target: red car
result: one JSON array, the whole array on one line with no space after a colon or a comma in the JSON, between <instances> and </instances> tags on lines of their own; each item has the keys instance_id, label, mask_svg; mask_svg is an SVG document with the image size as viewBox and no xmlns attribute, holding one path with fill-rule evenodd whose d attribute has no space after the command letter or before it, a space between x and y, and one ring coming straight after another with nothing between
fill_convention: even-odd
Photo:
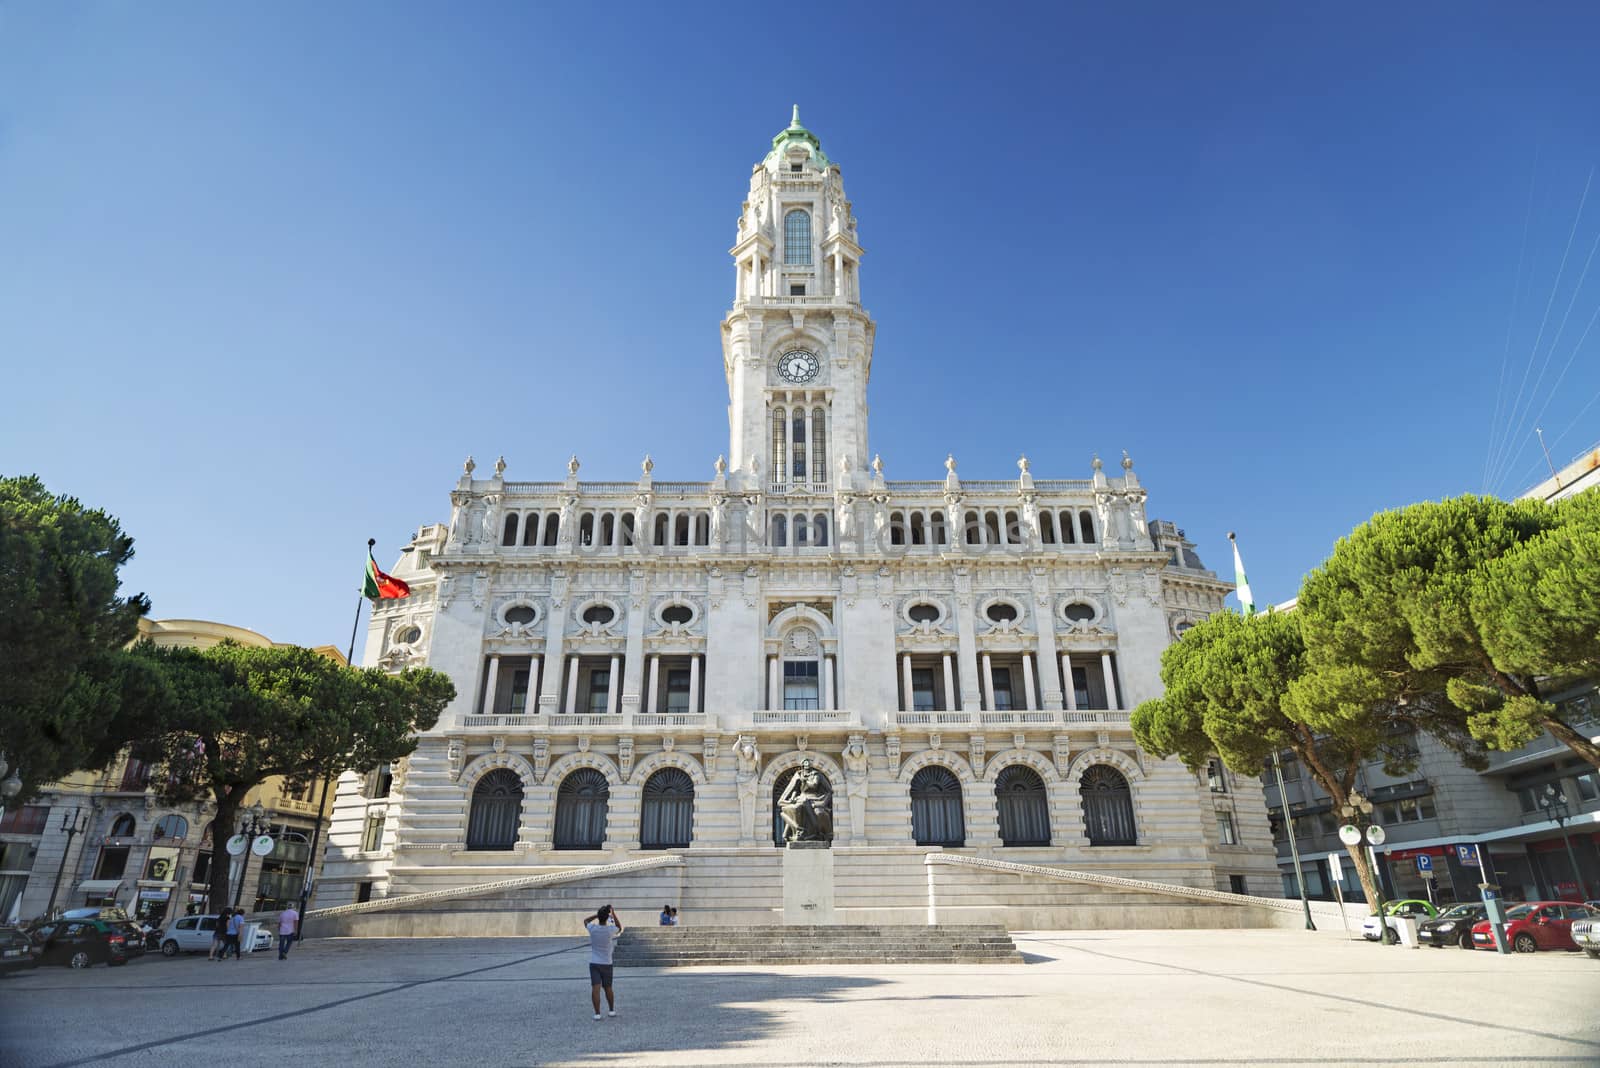
<instances>
[{"instance_id":1,"label":"red car","mask_svg":"<svg viewBox=\"0 0 1600 1068\"><path fill-rule=\"evenodd\" d=\"M1579 948L1574 941L1570 930L1573 920L1600 918L1600 913L1580 903L1563 901L1542 901L1516 905L1506 912L1505 937L1515 952L1530 953L1540 950L1575 950ZM1495 945L1490 923L1486 920L1476 924L1472 930L1472 943L1474 949L1493 949Z\"/></svg>"}]
</instances>

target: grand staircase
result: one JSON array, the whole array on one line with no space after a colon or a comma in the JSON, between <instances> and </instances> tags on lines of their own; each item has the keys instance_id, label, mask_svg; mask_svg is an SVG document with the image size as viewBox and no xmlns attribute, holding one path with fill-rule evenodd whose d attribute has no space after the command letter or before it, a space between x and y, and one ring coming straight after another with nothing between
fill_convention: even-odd
<instances>
[{"instance_id":1,"label":"grand staircase","mask_svg":"<svg viewBox=\"0 0 1600 1068\"><path fill-rule=\"evenodd\" d=\"M842 925L820 926L751 925L747 926L664 927L630 927L615 947L614 962L617 966L654 967L709 965L978 963L1019 964L1024 962L1009 933L1000 925Z\"/></svg>"}]
</instances>

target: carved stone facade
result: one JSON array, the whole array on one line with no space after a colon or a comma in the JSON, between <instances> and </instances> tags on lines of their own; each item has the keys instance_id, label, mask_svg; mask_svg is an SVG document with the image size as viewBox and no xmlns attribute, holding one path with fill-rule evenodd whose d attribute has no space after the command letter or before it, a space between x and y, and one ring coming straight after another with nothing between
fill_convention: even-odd
<instances>
[{"instance_id":1,"label":"carved stone facade","mask_svg":"<svg viewBox=\"0 0 1600 1068\"><path fill-rule=\"evenodd\" d=\"M738 284L721 330L732 434L709 482L658 482L648 456L636 482L580 481L577 456L560 482L507 482L503 460L483 479L470 459L449 495L449 522L421 528L394 570L414 595L380 605L371 622L363 662L395 668L425 663L453 677L459 696L413 755L384 849L352 849L365 804L353 779L343 788L319 904L461 884L540 866L617 861L662 848L771 861L774 792L804 754L829 780L836 803L834 848L911 861L911 879L930 833L945 836L941 847L1227 889L1230 875L1273 873L1264 818L1247 848L1222 848L1203 782L1180 766L1139 752L1128 729L1129 709L1159 693L1159 656L1184 625L1219 609L1230 586L1205 570L1176 526L1146 520L1146 493L1125 453L1115 478L1094 458L1087 479L1035 479L1026 457L1014 479L963 480L950 456L939 479L895 481L868 445L866 404L876 326L862 303L857 223L838 168L796 118L754 170L732 251ZM522 780L514 836L473 842L475 793L491 765ZM1113 769L1131 808L1130 827L1086 813L1079 780L1092 764ZM662 847L666 806L692 783L692 831L686 843ZM935 780L960 792L939 795L938 822L921 791Z\"/></svg>"}]
</instances>

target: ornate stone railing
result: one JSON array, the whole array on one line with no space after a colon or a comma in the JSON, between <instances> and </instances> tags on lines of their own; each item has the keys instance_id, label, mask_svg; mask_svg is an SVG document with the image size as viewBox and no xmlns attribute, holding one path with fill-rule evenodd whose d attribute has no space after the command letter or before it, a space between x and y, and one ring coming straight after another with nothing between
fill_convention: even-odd
<instances>
[{"instance_id":1,"label":"ornate stone railing","mask_svg":"<svg viewBox=\"0 0 1600 1068\"><path fill-rule=\"evenodd\" d=\"M1075 728L1079 729L1108 727L1127 729L1131 711L1123 709L1084 709L1077 710L933 711L897 711L893 713L895 725L902 728L965 727L1003 727L1010 726Z\"/></svg>"},{"instance_id":2,"label":"ornate stone railing","mask_svg":"<svg viewBox=\"0 0 1600 1068\"><path fill-rule=\"evenodd\" d=\"M683 866L684 860L677 856L661 856L613 864L589 866L531 876L527 876L406 895L401 895L335 907L309 910L305 915L306 919L346 916L407 907L433 902L468 898L511 890L547 887L586 880L627 874L659 868Z\"/></svg>"}]
</instances>

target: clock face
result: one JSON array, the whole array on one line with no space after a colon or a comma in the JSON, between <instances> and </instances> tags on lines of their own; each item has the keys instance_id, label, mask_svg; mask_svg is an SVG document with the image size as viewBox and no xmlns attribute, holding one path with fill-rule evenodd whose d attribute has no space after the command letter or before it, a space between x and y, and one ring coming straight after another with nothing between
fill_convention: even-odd
<instances>
[{"instance_id":1,"label":"clock face","mask_svg":"<svg viewBox=\"0 0 1600 1068\"><path fill-rule=\"evenodd\" d=\"M820 362L813 353L803 350L793 350L783 355L778 362L779 373L785 380L795 383L803 383L811 381L819 374Z\"/></svg>"}]
</instances>

